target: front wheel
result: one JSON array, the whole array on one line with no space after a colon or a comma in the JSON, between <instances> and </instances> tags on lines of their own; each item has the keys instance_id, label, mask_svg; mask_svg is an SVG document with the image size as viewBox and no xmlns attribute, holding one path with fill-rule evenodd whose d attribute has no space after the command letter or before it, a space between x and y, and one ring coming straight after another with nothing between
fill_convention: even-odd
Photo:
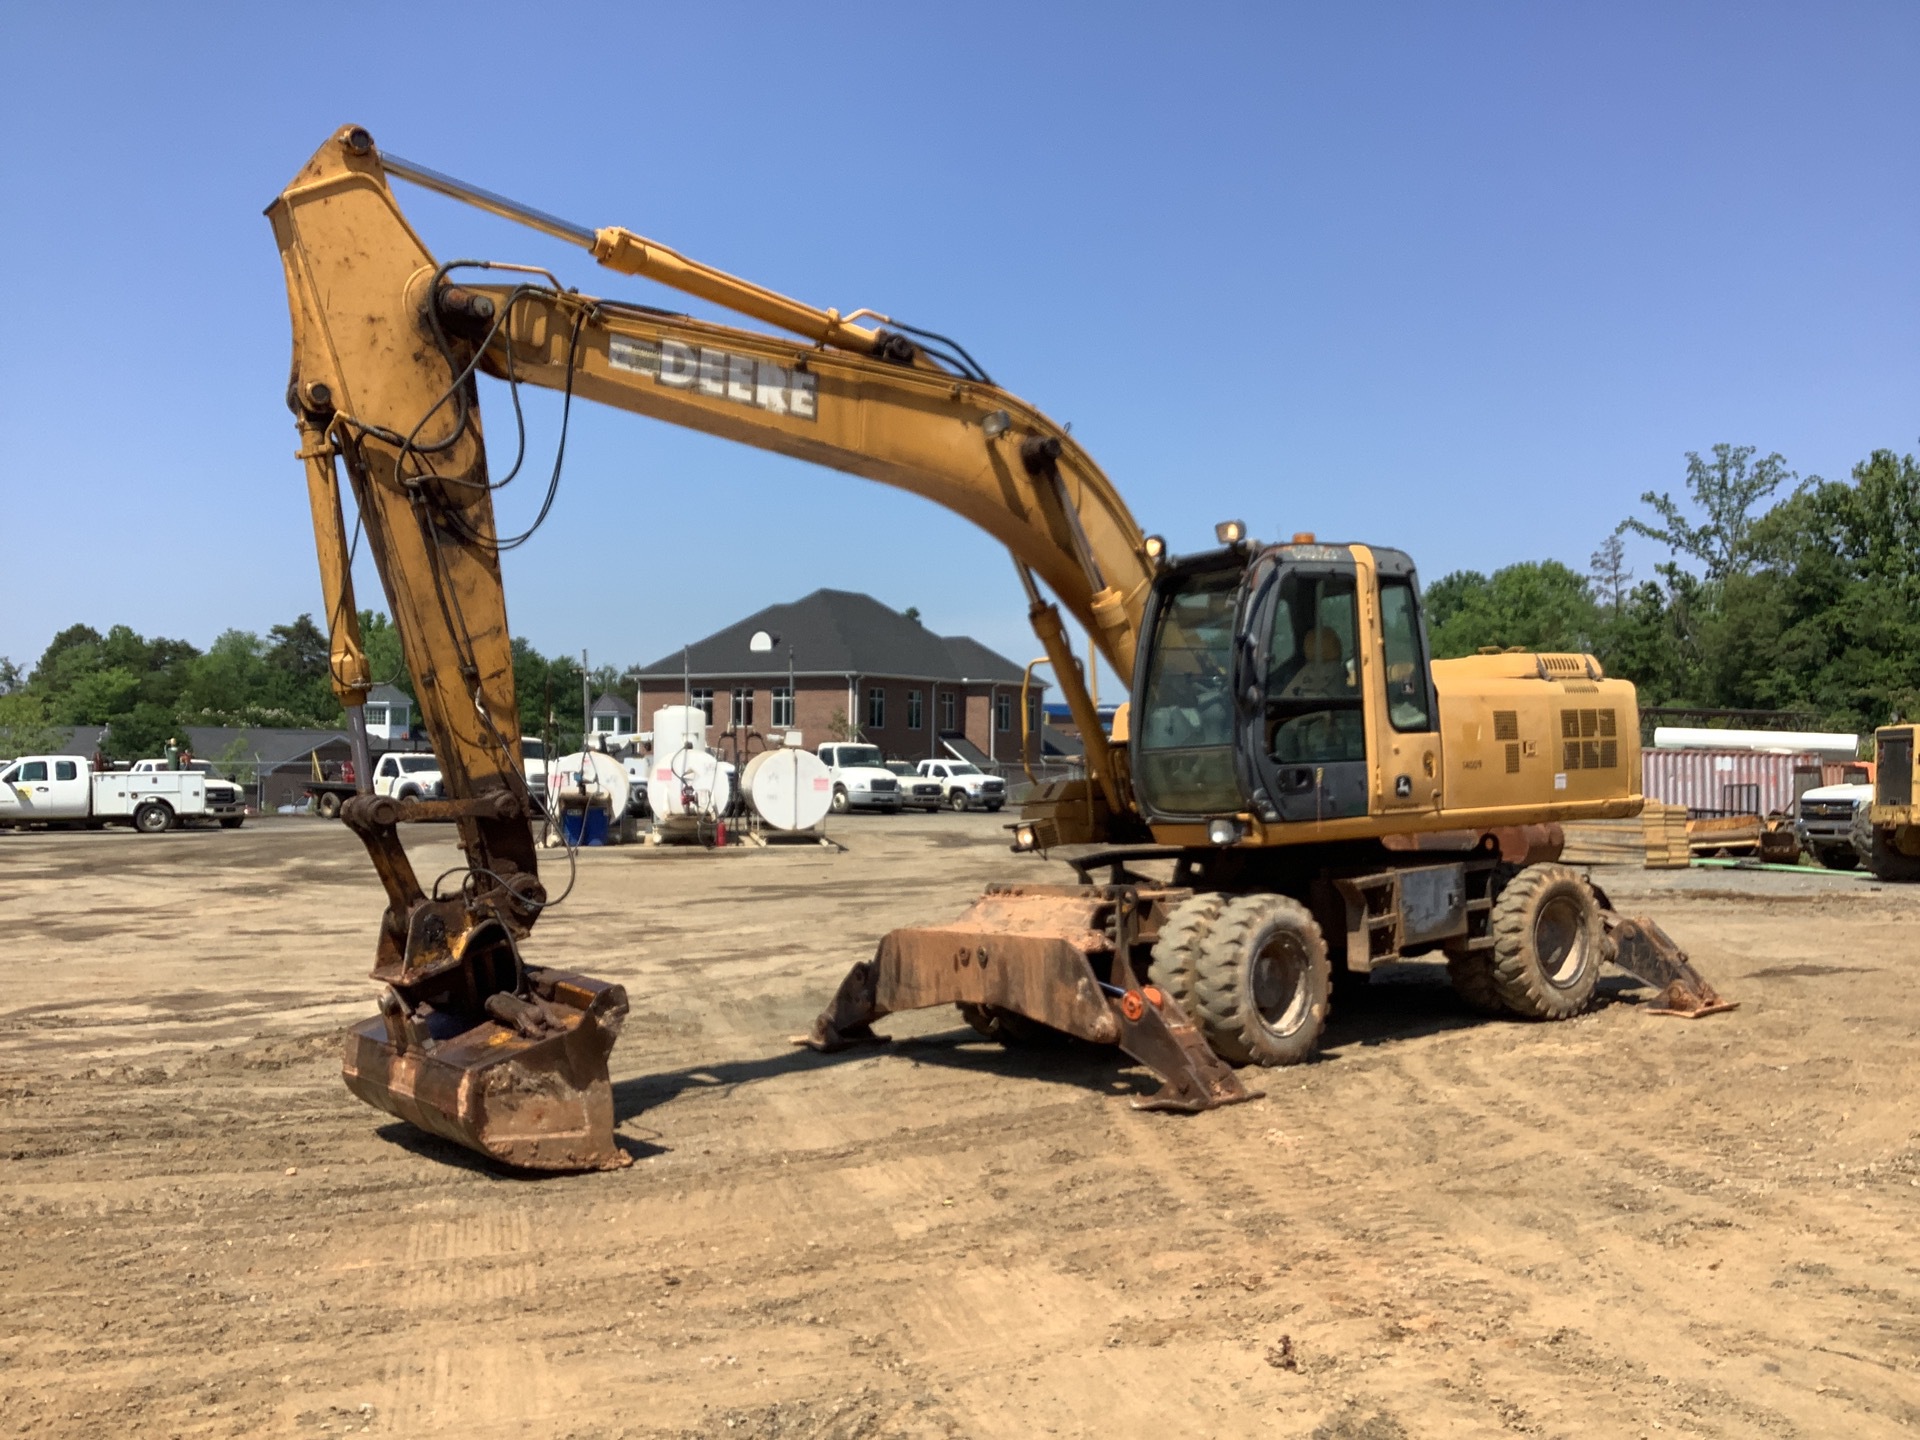
<instances>
[{"instance_id":1,"label":"front wheel","mask_svg":"<svg viewBox=\"0 0 1920 1440\"><path fill-rule=\"evenodd\" d=\"M1588 883L1575 871L1559 865L1539 864L1522 869L1502 891L1492 913L1494 980L1500 999L1510 1011L1527 1019L1564 1020L1586 1009L1593 996L1603 956L1603 927L1600 910Z\"/></svg>"},{"instance_id":2,"label":"front wheel","mask_svg":"<svg viewBox=\"0 0 1920 1440\"><path fill-rule=\"evenodd\" d=\"M950 793L949 802L950 808L956 812L964 812L970 808L970 801L966 791L962 789L957 789Z\"/></svg>"},{"instance_id":3,"label":"front wheel","mask_svg":"<svg viewBox=\"0 0 1920 1440\"><path fill-rule=\"evenodd\" d=\"M1876 879L1893 883L1920 883L1920 828L1906 827L1874 827L1871 831L1871 848L1867 865Z\"/></svg>"},{"instance_id":4,"label":"front wheel","mask_svg":"<svg viewBox=\"0 0 1920 1440\"><path fill-rule=\"evenodd\" d=\"M836 814L846 814L850 808L850 798L844 786L836 786L833 792L831 800L831 811Z\"/></svg>"},{"instance_id":5,"label":"front wheel","mask_svg":"<svg viewBox=\"0 0 1920 1440\"><path fill-rule=\"evenodd\" d=\"M1268 894L1236 897L1228 902L1198 948L1193 980L1194 1016L1215 1052L1231 1063L1270 1066L1297 1064L1309 1059L1317 1048L1330 1009L1331 967L1321 930L1307 907L1289 897Z\"/></svg>"},{"instance_id":6,"label":"front wheel","mask_svg":"<svg viewBox=\"0 0 1920 1440\"><path fill-rule=\"evenodd\" d=\"M170 828L173 822L173 812L163 802L151 801L138 806L133 818L134 829L143 834L155 834L164 832Z\"/></svg>"},{"instance_id":7,"label":"front wheel","mask_svg":"<svg viewBox=\"0 0 1920 1440\"><path fill-rule=\"evenodd\" d=\"M219 820L221 828L230 830L240 828L244 821L244 817L226 817Z\"/></svg>"}]
</instances>

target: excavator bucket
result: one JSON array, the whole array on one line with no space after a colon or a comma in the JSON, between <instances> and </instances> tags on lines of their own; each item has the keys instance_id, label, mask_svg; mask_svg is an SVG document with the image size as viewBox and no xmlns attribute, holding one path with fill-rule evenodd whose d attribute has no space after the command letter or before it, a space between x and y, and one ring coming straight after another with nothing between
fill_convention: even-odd
<instances>
[{"instance_id":1,"label":"excavator bucket","mask_svg":"<svg viewBox=\"0 0 1920 1440\"><path fill-rule=\"evenodd\" d=\"M1136 1108L1196 1112L1256 1097L1216 1055L1171 997L1137 978L1135 959L1149 947L1170 901L1190 894L1185 889L1163 895L1150 887L995 885L951 926L898 929L882 937L873 959L854 966L805 1041L816 1049L835 1050L862 1043L882 1043L870 1025L887 1014L949 1003L1017 1016L1090 1042L1116 1045L1158 1075L1162 1088L1133 1102Z\"/></svg>"},{"instance_id":2,"label":"excavator bucket","mask_svg":"<svg viewBox=\"0 0 1920 1440\"><path fill-rule=\"evenodd\" d=\"M1735 1009L1738 1003L1723 1000L1713 986L1693 968L1685 952L1650 918L1621 916L1608 907L1603 911L1606 934L1607 959L1618 968L1662 993L1659 1002L1648 1010L1652 1014L1691 1019Z\"/></svg>"},{"instance_id":3,"label":"excavator bucket","mask_svg":"<svg viewBox=\"0 0 1920 1440\"><path fill-rule=\"evenodd\" d=\"M370 1105L509 1166L541 1172L624 1168L632 1159L616 1144L608 1057L629 1007L624 989L579 975L528 968L523 993L497 992L484 1001L484 1019L463 1021L456 1010L408 1003L390 986L382 997L381 1013L349 1031L342 1073L351 1092Z\"/></svg>"}]
</instances>

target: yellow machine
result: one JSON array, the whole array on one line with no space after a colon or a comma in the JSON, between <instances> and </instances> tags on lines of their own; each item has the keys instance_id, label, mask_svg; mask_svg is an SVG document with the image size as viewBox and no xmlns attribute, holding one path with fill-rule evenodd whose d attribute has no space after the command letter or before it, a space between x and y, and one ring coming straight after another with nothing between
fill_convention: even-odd
<instances>
[{"instance_id":1,"label":"yellow machine","mask_svg":"<svg viewBox=\"0 0 1920 1440\"><path fill-rule=\"evenodd\" d=\"M290 389L316 526L336 689L352 721L364 781L367 664L357 631L338 475L347 475L445 779L446 799L402 802L361 793L341 813L367 845L389 896L373 973L385 986L380 1014L351 1033L346 1083L371 1104L517 1166L557 1169L618 1165L606 1061L627 1005L620 987L526 964L519 947L547 901L534 861L498 553L525 538L498 536L474 376L539 385L864 476L929 498L982 527L1010 549L1035 630L1086 745L1086 777L1038 790L1016 829L1016 850L1071 846L1082 885L995 887L953 926L892 932L848 977L812 1035L822 1048L873 1039L870 1022L891 1011L954 1002L981 1031L1014 1042L1060 1031L1120 1045L1165 1082L1147 1104L1193 1110L1246 1097L1230 1063L1299 1061L1317 1045L1335 976L1362 976L1383 960L1438 950L1470 1002L1550 1019L1584 1009L1605 959L1664 988L1668 1014L1725 1009L1656 925L1617 916L1584 877L1556 865L1558 820L1635 814L1641 806L1636 696L1586 656L1502 654L1429 662L1413 563L1398 551L1314 539L1259 546L1236 521L1218 527L1219 549L1177 560L1140 528L1100 469L1058 425L1002 388L955 342L868 311L818 310L712 269L623 229L581 229L377 151L364 129L333 136L268 210L284 261L294 336ZM573 292L542 269L433 258L397 207L388 178L405 178L581 246L610 269L659 281L788 333L771 335ZM468 865L457 887L423 891L396 835L401 820L456 823ZM1069 646L1063 611L1087 631L1134 697L1112 736L1104 733Z\"/></svg>"},{"instance_id":2,"label":"yellow machine","mask_svg":"<svg viewBox=\"0 0 1920 1440\"><path fill-rule=\"evenodd\" d=\"M1875 877L1890 882L1920 883L1920 804L1915 804L1916 786L1920 779L1920 726L1905 724L1878 728L1875 734L1875 793L1866 813L1864 831L1856 829L1855 843Z\"/></svg>"}]
</instances>

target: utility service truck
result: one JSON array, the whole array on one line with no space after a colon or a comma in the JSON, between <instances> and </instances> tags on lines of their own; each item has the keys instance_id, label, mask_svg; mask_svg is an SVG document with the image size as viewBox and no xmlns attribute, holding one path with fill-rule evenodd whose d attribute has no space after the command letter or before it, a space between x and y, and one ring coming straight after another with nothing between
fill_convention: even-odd
<instances>
[{"instance_id":1,"label":"utility service truck","mask_svg":"<svg viewBox=\"0 0 1920 1440\"><path fill-rule=\"evenodd\" d=\"M100 828L108 824L129 824L142 833L155 834L174 828L185 820L206 817L208 777L196 771L95 771L87 758L68 755L35 755L18 759L0 773L0 829L42 825Z\"/></svg>"}]
</instances>

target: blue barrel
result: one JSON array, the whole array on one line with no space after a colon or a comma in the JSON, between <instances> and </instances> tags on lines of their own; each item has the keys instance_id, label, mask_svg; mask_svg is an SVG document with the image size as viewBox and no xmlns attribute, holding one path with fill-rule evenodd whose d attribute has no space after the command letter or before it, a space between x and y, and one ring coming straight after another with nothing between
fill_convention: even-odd
<instances>
[{"instance_id":1,"label":"blue barrel","mask_svg":"<svg viewBox=\"0 0 1920 1440\"><path fill-rule=\"evenodd\" d=\"M569 847L590 846L603 846L607 844L608 813L598 806L583 810L565 810L562 814L562 825L565 842Z\"/></svg>"}]
</instances>

